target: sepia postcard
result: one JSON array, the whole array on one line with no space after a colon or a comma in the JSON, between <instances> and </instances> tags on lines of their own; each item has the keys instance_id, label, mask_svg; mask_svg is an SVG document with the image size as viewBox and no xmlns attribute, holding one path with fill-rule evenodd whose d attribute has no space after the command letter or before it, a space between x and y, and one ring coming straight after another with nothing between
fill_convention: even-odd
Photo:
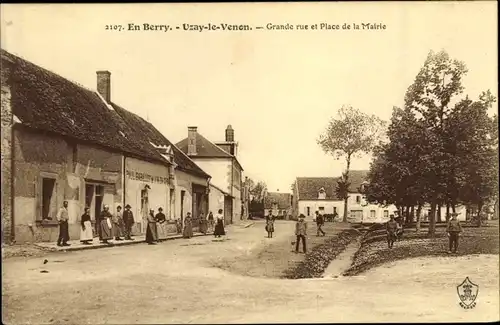
<instances>
[{"instance_id":1,"label":"sepia postcard","mask_svg":"<svg viewBox=\"0 0 500 325\"><path fill-rule=\"evenodd\" d=\"M499 286L498 18L496 1L354 2L303 2L253 3L0 4L1 96L2 323L9 324L172 324L470 322L500 321Z\"/></svg>"}]
</instances>

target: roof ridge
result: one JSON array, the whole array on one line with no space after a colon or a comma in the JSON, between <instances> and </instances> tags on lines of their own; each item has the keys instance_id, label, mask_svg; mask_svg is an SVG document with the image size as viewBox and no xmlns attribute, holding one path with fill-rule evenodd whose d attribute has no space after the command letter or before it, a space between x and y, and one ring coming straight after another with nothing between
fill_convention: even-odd
<instances>
[{"instance_id":1,"label":"roof ridge","mask_svg":"<svg viewBox=\"0 0 500 325\"><path fill-rule=\"evenodd\" d=\"M198 137L199 136L210 143L212 145L227 155L231 157L235 157L229 153L221 148L210 140L203 136L201 133L197 132Z\"/></svg>"},{"instance_id":2,"label":"roof ridge","mask_svg":"<svg viewBox=\"0 0 500 325\"><path fill-rule=\"evenodd\" d=\"M126 109L119 105L115 103L112 103L117 106L121 109L126 111L131 114L140 119L145 123L150 126L154 129L158 131L158 132L172 147L177 149L181 154L191 162L202 172L207 175L211 177L209 174L193 161L190 157L177 147L177 145L168 139L159 129L154 126L155 125L138 114L135 113ZM148 141L149 141L151 145L151 138L150 140L148 136ZM174 163L175 161L175 153L174 155ZM180 165L176 163L177 167L178 166Z\"/></svg>"}]
</instances>

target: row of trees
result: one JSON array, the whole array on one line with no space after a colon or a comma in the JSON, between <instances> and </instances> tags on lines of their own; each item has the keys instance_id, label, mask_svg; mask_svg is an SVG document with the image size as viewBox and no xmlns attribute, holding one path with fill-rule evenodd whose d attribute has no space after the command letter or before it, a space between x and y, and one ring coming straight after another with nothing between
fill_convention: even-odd
<instances>
[{"instance_id":1,"label":"row of trees","mask_svg":"<svg viewBox=\"0 0 500 325\"><path fill-rule=\"evenodd\" d=\"M372 202L391 204L402 207L408 217L416 206L417 229L420 225L422 208L426 203L430 204L429 227L429 235L435 235L436 212L443 205L454 212L457 204L476 207L479 212L498 192L498 116L488 117L488 111L496 100L489 90L481 94L477 100L462 96L464 89L461 79L468 73L464 63L450 58L444 50L438 53L430 53L412 85L408 89L405 96L405 104L403 108L394 107L390 124L387 133L389 141L380 144L374 148L374 159L370 169L367 199Z\"/></svg>"},{"instance_id":2,"label":"row of trees","mask_svg":"<svg viewBox=\"0 0 500 325\"><path fill-rule=\"evenodd\" d=\"M371 203L394 204L408 216L413 214L416 206L418 228L420 224L422 208L426 203L431 206L429 234L433 235L435 231L436 213L439 207L446 206L453 211L458 204L474 206L479 210L498 193L498 116L488 117L488 111L496 100L490 91L483 92L476 101L467 96L463 99L462 77L466 75L467 69L464 63L450 58L444 50L438 53L430 52L422 68L407 91L403 108L394 107L388 130L377 116L363 113L349 106L342 107L337 117L332 119L327 128L317 141L323 150L338 159L345 158L346 168L337 187L337 196L344 199L344 221L346 221L348 208L349 171L352 158L371 152L374 156L369 173L369 185L365 194Z\"/></svg>"},{"instance_id":3,"label":"row of trees","mask_svg":"<svg viewBox=\"0 0 500 325\"><path fill-rule=\"evenodd\" d=\"M251 200L249 204L249 211L251 214L260 213L264 210L264 199L267 193L267 186L265 182L261 181L256 182L248 177L247 181L248 183Z\"/></svg>"}]
</instances>

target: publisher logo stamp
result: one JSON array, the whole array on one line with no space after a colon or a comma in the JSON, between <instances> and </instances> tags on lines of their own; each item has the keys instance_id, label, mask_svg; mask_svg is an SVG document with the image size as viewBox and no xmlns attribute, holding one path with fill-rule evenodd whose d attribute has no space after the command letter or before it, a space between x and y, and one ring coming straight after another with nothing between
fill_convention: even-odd
<instances>
[{"instance_id":1,"label":"publisher logo stamp","mask_svg":"<svg viewBox=\"0 0 500 325\"><path fill-rule=\"evenodd\" d=\"M464 281L459 285L457 287L457 292L460 299L460 306L465 309L473 309L476 305L476 300L479 290L479 286L471 282L467 276Z\"/></svg>"}]
</instances>

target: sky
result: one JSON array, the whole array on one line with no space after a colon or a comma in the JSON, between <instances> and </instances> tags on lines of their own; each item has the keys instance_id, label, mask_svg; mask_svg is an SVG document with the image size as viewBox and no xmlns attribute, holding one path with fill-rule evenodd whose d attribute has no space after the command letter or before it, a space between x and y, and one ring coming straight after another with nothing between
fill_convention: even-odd
<instances>
[{"instance_id":1,"label":"sky","mask_svg":"<svg viewBox=\"0 0 500 325\"><path fill-rule=\"evenodd\" d=\"M464 61L470 71L463 80L467 94L476 99L481 91L489 89L497 96L497 2L416 2L283 3L133 4L1 4L1 47L6 50L89 88L96 89L96 70L111 71L111 98L117 104L149 120L174 144L187 136L187 126L196 126L202 135L214 142L223 141L226 125L232 125L239 148L238 158L244 169L245 176L266 183L269 191L290 192L290 186L296 177L339 176L346 164L322 152L316 141L341 106L349 105L389 121L393 106L402 106L405 92L422 66L429 51L445 49L451 57ZM209 24L247 24L255 27L250 31L182 31L182 24ZM333 25L370 23L386 25L385 30L310 30L311 25L323 23ZM181 30L163 31L123 31L106 30L106 25L122 25L125 29L129 23L180 26ZM309 25L309 30L266 30L269 24ZM370 155L352 161L351 169L369 169Z\"/></svg>"}]
</instances>

